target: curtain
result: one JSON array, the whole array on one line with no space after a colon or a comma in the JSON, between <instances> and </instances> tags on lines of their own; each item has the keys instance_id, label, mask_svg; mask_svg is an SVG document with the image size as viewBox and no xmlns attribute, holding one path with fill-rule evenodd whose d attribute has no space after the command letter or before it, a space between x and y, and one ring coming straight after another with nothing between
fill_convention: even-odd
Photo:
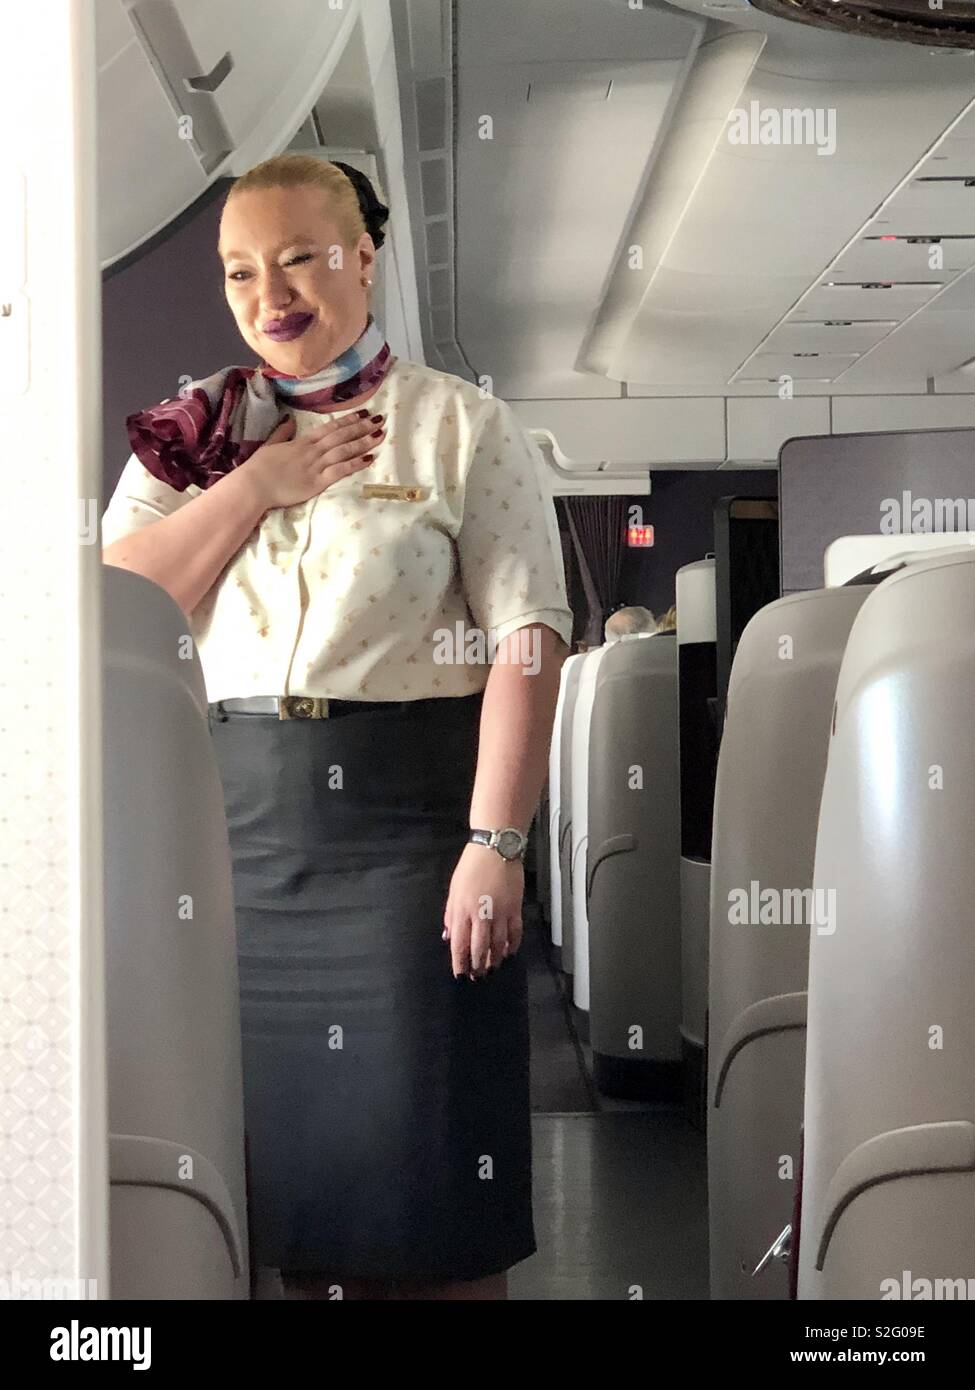
<instances>
[{"instance_id":1,"label":"curtain","mask_svg":"<svg viewBox=\"0 0 975 1390\"><path fill-rule=\"evenodd\" d=\"M624 546L624 523L626 500L623 496L604 497L561 497L587 603L588 615L583 641L589 646L601 645L605 620L619 603L619 585Z\"/></svg>"}]
</instances>

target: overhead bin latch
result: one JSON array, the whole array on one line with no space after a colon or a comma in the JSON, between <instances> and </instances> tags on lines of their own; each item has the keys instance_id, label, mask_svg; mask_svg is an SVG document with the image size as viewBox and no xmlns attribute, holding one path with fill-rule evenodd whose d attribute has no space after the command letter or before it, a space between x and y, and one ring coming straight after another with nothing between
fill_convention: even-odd
<instances>
[{"instance_id":1,"label":"overhead bin latch","mask_svg":"<svg viewBox=\"0 0 975 1390\"><path fill-rule=\"evenodd\" d=\"M130 0L128 14L137 38L177 113L181 138L191 141L206 175L211 175L235 148L235 140L226 123L224 112L217 95L221 86L235 67L231 51L226 51L208 71L197 54L180 12L189 8L172 0Z\"/></svg>"},{"instance_id":2,"label":"overhead bin latch","mask_svg":"<svg viewBox=\"0 0 975 1390\"><path fill-rule=\"evenodd\" d=\"M792 1226L790 1222L781 1232L763 1256L753 1271L751 1277L757 1277L773 1259L788 1261L790 1256L792 1243Z\"/></svg>"},{"instance_id":3,"label":"overhead bin latch","mask_svg":"<svg viewBox=\"0 0 975 1390\"><path fill-rule=\"evenodd\" d=\"M233 61L232 56L228 50L210 72L194 76L184 76L184 83L189 90L211 93L216 91L233 69Z\"/></svg>"}]
</instances>

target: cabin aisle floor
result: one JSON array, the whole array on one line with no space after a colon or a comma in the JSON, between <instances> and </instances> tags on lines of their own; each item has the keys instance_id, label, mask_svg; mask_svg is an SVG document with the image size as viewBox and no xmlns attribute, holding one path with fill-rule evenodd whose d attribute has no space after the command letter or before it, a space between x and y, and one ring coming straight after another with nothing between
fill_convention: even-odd
<instances>
[{"instance_id":1,"label":"cabin aisle floor","mask_svg":"<svg viewBox=\"0 0 975 1390\"><path fill-rule=\"evenodd\" d=\"M531 1104L533 1112L554 1113L596 1112L600 1107L600 1099L592 1084L574 1016L576 1012L568 996L562 976L551 966L547 939L531 904L526 904L523 947L528 969L531 1047Z\"/></svg>"},{"instance_id":2,"label":"cabin aisle floor","mask_svg":"<svg viewBox=\"0 0 975 1390\"><path fill-rule=\"evenodd\" d=\"M709 1297L705 1137L686 1121L681 1107L611 1100L598 1094L592 1084L584 1017L571 1003L566 978L551 965L546 928L540 922L534 904L526 903L524 947L529 967L532 1051L532 1095L534 1150L534 1206L538 1253L510 1271L509 1295L512 1300L701 1300Z\"/></svg>"}]
</instances>

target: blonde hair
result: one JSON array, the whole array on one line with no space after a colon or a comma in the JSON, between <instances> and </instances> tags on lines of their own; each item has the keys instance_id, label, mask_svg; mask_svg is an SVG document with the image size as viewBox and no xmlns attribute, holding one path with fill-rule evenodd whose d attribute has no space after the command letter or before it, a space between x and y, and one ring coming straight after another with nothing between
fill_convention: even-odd
<instances>
[{"instance_id":1,"label":"blonde hair","mask_svg":"<svg viewBox=\"0 0 975 1390\"><path fill-rule=\"evenodd\" d=\"M224 205L241 193L276 188L317 188L323 193L329 214L333 216L346 247L355 248L361 235L367 231L356 190L347 175L333 164L310 155L282 154L262 162L234 181Z\"/></svg>"},{"instance_id":2,"label":"blonde hair","mask_svg":"<svg viewBox=\"0 0 975 1390\"><path fill-rule=\"evenodd\" d=\"M677 615L676 606L672 605L660 619L657 625L657 632L659 633L676 631L677 621Z\"/></svg>"}]
</instances>

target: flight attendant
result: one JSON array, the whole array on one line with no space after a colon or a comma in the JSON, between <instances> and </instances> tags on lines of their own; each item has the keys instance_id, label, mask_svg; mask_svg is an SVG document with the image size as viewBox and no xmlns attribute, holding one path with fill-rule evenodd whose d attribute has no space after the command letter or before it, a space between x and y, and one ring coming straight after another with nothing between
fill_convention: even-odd
<instances>
[{"instance_id":1,"label":"flight attendant","mask_svg":"<svg viewBox=\"0 0 975 1390\"><path fill-rule=\"evenodd\" d=\"M287 1295L297 1297L505 1298L507 1269L533 1252L527 994L521 946L524 844L545 773L560 670L571 628L555 517L542 460L508 405L455 376L393 356L369 308L369 288L387 211L358 170L287 154L262 163L233 184L222 213L219 241L227 303L261 366L227 368L128 420L132 453L103 519L104 558L158 582L185 612L202 664L231 845L237 925L253 1263L281 1271Z\"/></svg>"}]
</instances>

